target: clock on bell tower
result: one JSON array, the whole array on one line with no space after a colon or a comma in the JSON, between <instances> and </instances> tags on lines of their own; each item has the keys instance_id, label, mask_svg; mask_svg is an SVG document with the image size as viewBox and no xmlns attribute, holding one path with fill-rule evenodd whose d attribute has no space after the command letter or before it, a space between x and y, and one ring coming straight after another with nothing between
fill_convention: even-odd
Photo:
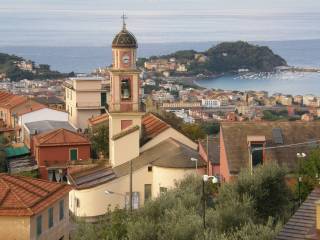
<instances>
[{"instance_id":1,"label":"clock on bell tower","mask_svg":"<svg viewBox=\"0 0 320 240\"><path fill-rule=\"evenodd\" d=\"M109 71L110 75L110 95L108 111L109 115L109 153L111 165L116 166L124 163L138 156L139 156L140 145L141 118L144 114L140 109L140 88L139 71L136 65L137 51L138 45L135 36L126 29L125 16L123 16L123 25L122 29L114 38L112 44L112 54L113 58L112 63L112 67Z\"/></svg>"}]
</instances>

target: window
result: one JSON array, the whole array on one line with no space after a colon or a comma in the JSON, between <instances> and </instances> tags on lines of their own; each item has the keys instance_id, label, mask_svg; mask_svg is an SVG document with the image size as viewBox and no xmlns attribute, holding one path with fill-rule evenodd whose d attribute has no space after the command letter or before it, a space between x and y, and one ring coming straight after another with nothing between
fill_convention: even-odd
<instances>
[{"instance_id":1,"label":"window","mask_svg":"<svg viewBox=\"0 0 320 240\"><path fill-rule=\"evenodd\" d=\"M71 161L75 161L78 160L78 150L76 149L70 149L70 159Z\"/></svg>"},{"instance_id":2,"label":"window","mask_svg":"<svg viewBox=\"0 0 320 240\"><path fill-rule=\"evenodd\" d=\"M79 209L80 205L80 200L77 198L75 199L76 203L76 207L78 207Z\"/></svg>"},{"instance_id":3,"label":"window","mask_svg":"<svg viewBox=\"0 0 320 240\"><path fill-rule=\"evenodd\" d=\"M131 120L121 120L121 130L123 130L127 128L132 125L133 121Z\"/></svg>"},{"instance_id":4,"label":"window","mask_svg":"<svg viewBox=\"0 0 320 240\"><path fill-rule=\"evenodd\" d=\"M148 200L151 199L152 195L152 185L150 184L145 184L144 187L144 196L146 202Z\"/></svg>"},{"instance_id":5,"label":"window","mask_svg":"<svg viewBox=\"0 0 320 240\"><path fill-rule=\"evenodd\" d=\"M53 208L49 208L48 211L48 226L49 228L53 227Z\"/></svg>"},{"instance_id":6,"label":"window","mask_svg":"<svg viewBox=\"0 0 320 240\"><path fill-rule=\"evenodd\" d=\"M152 172L152 166L148 166L148 172Z\"/></svg>"},{"instance_id":7,"label":"window","mask_svg":"<svg viewBox=\"0 0 320 240\"><path fill-rule=\"evenodd\" d=\"M101 95L101 106L106 106L107 101L106 96L106 92L102 92Z\"/></svg>"},{"instance_id":8,"label":"window","mask_svg":"<svg viewBox=\"0 0 320 240\"><path fill-rule=\"evenodd\" d=\"M131 96L131 91L130 80L128 79L124 79L122 80L121 81L121 98L124 100L130 100Z\"/></svg>"},{"instance_id":9,"label":"window","mask_svg":"<svg viewBox=\"0 0 320 240\"><path fill-rule=\"evenodd\" d=\"M37 236L40 236L42 232L42 217L40 214L36 219L36 230Z\"/></svg>"},{"instance_id":10,"label":"window","mask_svg":"<svg viewBox=\"0 0 320 240\"><path fill-rule=\"evenodd\" d=\"M167 189L168 190L166 187L160 187L160 195L167 193Z\"/></svg>"},{"instance_id":11,"label":"window","mask_svg":"<svg viewBox=\"0 0 320 240\"><path fill-rule=\"evenodd\" d=\"M59 220L62 220L64 217L64 200L61 200L59 203Z\"/></svg>"},{"instance_id":12,"label":"window","mask_svg":"<svg viewBox=\"0 0 320 240\"><path fill-rule=\"evenodd\" d=\"M263 144L251 144L251 149L253 150L252 153L252 157L251 155L252 159L251 158L252 162L252 167L254 167L258 165L262 165L263 163L263 151L262 149L256 150L255 149L259 148L263 148Z\"/></svg>"}]
</instances>

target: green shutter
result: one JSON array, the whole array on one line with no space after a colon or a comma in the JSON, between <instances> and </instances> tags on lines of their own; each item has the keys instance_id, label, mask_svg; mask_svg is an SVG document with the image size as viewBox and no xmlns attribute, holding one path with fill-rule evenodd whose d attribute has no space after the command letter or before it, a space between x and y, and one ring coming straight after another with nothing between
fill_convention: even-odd
<instances>
[{"instance_id":1,"label":"green shutter","mask_svg":"<svg viewBox=\"0 0 320 240\"><path fill-rule=\"evenodd\" d=\"M106 106L107 101L106 100L106 94L107 93L103 92L101 94L101 106Z\"/></svg>"},{"instance_id":2,"label":"green shutter","mask_svg":"<svg viewBox=\"0 0 320 240\"><path fill-rule=\"evenodd\" d=\"M75 161L78 160L78 153L77 149L71 149L70 152L70 157L71 161Z\"/></svg>"}]
</instances>

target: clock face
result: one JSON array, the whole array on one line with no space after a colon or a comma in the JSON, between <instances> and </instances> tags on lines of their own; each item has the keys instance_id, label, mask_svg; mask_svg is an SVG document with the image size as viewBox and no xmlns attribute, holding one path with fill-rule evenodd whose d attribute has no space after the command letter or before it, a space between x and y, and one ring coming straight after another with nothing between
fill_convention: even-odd
<instances>
[{"instance_id":1,"label":"clock face","mask_svg":"<svg viewBox=\"0 0 320 240\"><path fill-rule=\"evenodd\" d=\"M122 60L124 64L128 64L130 59L128 55L124 55L122 59Z\"/></svg>"}]
</instances>

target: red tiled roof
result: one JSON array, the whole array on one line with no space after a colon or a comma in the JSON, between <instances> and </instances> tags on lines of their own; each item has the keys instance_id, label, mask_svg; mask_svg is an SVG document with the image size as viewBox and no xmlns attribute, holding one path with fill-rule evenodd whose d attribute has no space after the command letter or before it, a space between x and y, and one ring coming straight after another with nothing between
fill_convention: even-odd
<instances>
[{"instance_id":1,"label":"red tiled roof","mask_svg":"<svg viewBox=\"0 0 320 240\"><path fill-rule=\"evenodd\" d=\"M93 126L96 125L101 124L99 123L107 122L109 119L109 114L107 113L106 113L90 118L89 120L88 118L89 125Z\"/></svg>"},{"instance_id":2,"label":"red tiled roof","mask_svg":"<svg viewBox=\"0 0 320 240\"><path fill-rule=\"evenodd\" d=\"M61 128L52 131L40 134L34 137L36 146L52 146L71 145L89 145L90 143L87 138L80 134L66 129Z\"/></svg>"},{"instance_id":3,"label":"red tiled roof","mask_svg":"<svg viewBox=\"0 0 320 240\"><path fill-rule=\"evenodd\" d=\"M0 216L31 216L36 214L40 212L59 200L63 197L72 189L70 185L62 184L39 179L29 178L31 177L14 176L2 173L0 176Z\"/></svg>"},{"instance_id":4,"label":"red tiled roof","mask_svg":"<svg viewBox=\"0 0 320 240\"><path fill-rule=\"evenodd\" d=\"M27 97L23 96L16 95L6 92L0 92L0 106L4 108L11 109L27 101L28 99Z\"/></svg>"},{"instance_id":5,"label":"red tiled roof","mask_svg":"<svg viewBox=\"0 0 320 240\"><path fill-rule=\"evenodd\" d=\"M25 106L21 109L20 109L16 112L15 113L19 116L23 115L24 114L39 110L45 108L46 108L46 106L36 102L32 102L29 104L25 104Z\"/></svg>"},{"instance_id":6,"label":"red tiled roof","mask_svg":"<svg viewBox=\"0 0 320 240\"><path fill-rule=\"evenodd\" d=\"M143 117L142 122L144 134L146 134L147 138L152 138L156 136L165 130L171 127L170 126L170 125L160 119L154 115L150 113Z\"/></svg>"}]
</instances>

